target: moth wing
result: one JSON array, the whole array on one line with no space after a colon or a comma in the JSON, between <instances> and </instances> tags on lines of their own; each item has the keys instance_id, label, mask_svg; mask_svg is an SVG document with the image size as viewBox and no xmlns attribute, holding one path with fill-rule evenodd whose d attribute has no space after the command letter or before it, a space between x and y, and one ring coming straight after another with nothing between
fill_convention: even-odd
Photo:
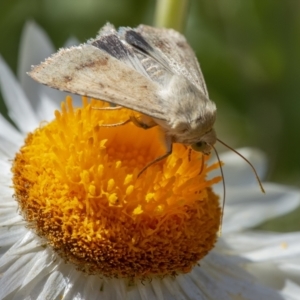
<instances>
[{"instance_id":1,"label":"moth wing","mask_svg":"<svg viewBox=\"0 0 300 300\"><path fill-rule=\"evenodd\" d=\"M48 86L64 91L103 100L109 102L132 109L158 119L167 120L167 115L164 109L163 101L159 95L160 86L121 61L113 57L106 52L90 44L83 44L83 45L66 49L62 49L44 62L34 67L29 74L35 80Z\"/></svg>"},{"instance_id":2,"label":"moth wing","mask_svg":"<svg viewBox=\"0 0 300 300\"><path fill-rule=\"evenodd\" d=\"M172 29L156 28L144 25L140 25L134 30L137 32L144 38L153 49L151 55L164 64L165 60L176 75L182 75L192 83L203 93L208 97L208 93L204 78L201 71L199 63L194 52L187 42L184 36Z\"/></svg>"},{"instance_id":3,"label":"moth wing","mask_svg":"<svg viewBox=\"0 0 300 300\"><path fill-rule=\"evenodd\" d=\"M116 30L113 25L107 23L100 31L97 37L89 41L88 43L106 52L113 57L121 61L132 68L151 81L153 81L160 85L162 89L166 89L168 86L174 74L166 61L165 62L161 56L157 59L151 55L153 48L144 39L140 34L136 33L135 29L127 27L121 27L118 32Z\"/></svg>"}]
</instances>

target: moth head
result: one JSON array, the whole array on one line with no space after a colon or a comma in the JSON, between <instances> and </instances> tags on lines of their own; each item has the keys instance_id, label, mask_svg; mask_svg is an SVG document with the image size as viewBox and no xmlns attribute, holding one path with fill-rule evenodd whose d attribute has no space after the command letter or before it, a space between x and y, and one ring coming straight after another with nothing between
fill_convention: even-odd
<instances>
[{"instance_id":1,"label":"moth head","mask_svg":"<svg viewBox=\"0 0 300 300\"><path fill-rule=\"evenodd\" d=\"M198 142L192 144L191 146L194 151L201 152L206 155L209 155L211 151L212 147L216 142L217 139L215 130L213 128L207 132L202 136Z\"/></svg>"}]
</instances>

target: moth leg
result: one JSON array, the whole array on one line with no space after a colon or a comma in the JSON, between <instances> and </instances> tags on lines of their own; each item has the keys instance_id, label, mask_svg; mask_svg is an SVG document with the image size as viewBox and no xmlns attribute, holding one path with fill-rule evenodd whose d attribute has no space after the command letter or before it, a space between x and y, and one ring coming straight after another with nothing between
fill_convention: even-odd
<instances>
[{"instance_id":1,"label":"moth leg","mask_svg":"<svg viewBox=\"0 0 300 300\"><path fill-rule=\"evenodd\" d=\"M189 148L188 153L188 157L189 163L191 160L191 154L192 150L193 149Z\"/></svg>"},{"instance_id":2,"label":"moth leg","mask_svg":"<svg viewBox=\"0 0 300 300\"><path fill-rule=\"evenodd\" d=\"M124 125L132 121L130 120L132 119L127 119L129 120L124 120L126 121L110 124L101 124L98 126L103 127L115 127Z\"/></svg>"},{"instance_id":3,"label":"moth leg","mask_svg":"<svg viewBox=\"0 0 300 300\"><path fill-rule=\"evenodd\" d=\"M137 177L141 177L140 176L147 168L156 163L168 157L172 152L172 147L173 143L172 142L172 138L170 136L166 136L165 139L165 141L167 149L166 153L161 156L158 157L146 165L139 173Z\"/></svg>"},{"instance_id":4,"label":"moth leg","mask_svg":"<svg viewBox=\"0 0 300 300\"><path fill-rule=\"evenodd\" d=\"M140 127L144 129L149 129L157 125L153 120L152 118L144 115L143 114L140 118L134 117L136 116L131 116L130 119L131 122L138 127Z\"/></svg>"},{"instance_id":5,"label":"moth leg","mask_svg":"<svg viewBox=\"0 0 300 300\"><path fill-rule=\"evenodd\" d=\"M200 171L198 175L202 174L203 168L204 170L204 166L205 160L204 155L202 155L201 160L201 166Z\"/></svg>"},{"instance_id":6,"label":"moth leg","mask_svg":"<svg viewBox=\"0 0 300 300\"><path fill-rule=\"evenodd\" d=\"M144 129L148 129L153 127L157 125L150 117L144 118L139 119L134 116L130 116L130 118L124 121L118 123L110 124L102 124L99 126L104 127L115 127L124 125L130 122L131 122L138 127L140 127Z\"/></svg>"},{"instance_id":7,"label":"moth leg","mask_svg":"<svg viewBox=\"0 0 300 300\"><path fill-rule=\"evenodd\" d=\"M92 109L97 110L116 110L123 109L123 107L121 106L110 106L106 107L92 107Z\"/></svg>"}]
</instances>

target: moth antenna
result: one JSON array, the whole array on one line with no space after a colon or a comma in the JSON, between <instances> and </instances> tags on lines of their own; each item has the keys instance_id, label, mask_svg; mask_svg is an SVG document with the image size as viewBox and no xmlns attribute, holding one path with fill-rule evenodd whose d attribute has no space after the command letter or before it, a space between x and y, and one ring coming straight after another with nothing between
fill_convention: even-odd
<instances>
[{"instance_id":1,"label":"moth antenna","mask_svg":"<svg viewBox=\"0 0 300 300\"><path fill-rule=\"evenodd\" d=\"M222 176L223 188L223 196L222 211L220 221L219 232L219 236L221 236L222 232L222 227L223 221L224 211L226 196L226 190L225 179L223 170L221 161L218 153L216 149L213 145L210 145L213 149L216 155L220 168L221 176Z\"/></svg>"},{"instance_id":2,"label":"moth antenna","mask_svg":"<svg viewBox=\"0 0 300 300\"><path fill-rule=\"evenodd\" d=\"M265 191L263 187L262 183L258 175L256 170L249 160L240 153L219 139L216 140L226 147L235 153L247 162L248 164L252 169L254 173L259 185L262 192L263 193L265 193Z\"/></svg>"}]
</instances>

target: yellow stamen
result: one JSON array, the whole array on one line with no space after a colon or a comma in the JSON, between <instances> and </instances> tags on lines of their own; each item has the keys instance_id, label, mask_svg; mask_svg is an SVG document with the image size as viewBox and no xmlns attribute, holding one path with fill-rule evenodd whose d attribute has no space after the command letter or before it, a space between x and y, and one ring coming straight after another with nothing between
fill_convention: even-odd
<instances>
[{"instance_id":1,"label":"yellow stamen","mask_svg":"<svg viewBox=\"0 0 300 300\"><path fill-rule=\"evenodd\" d=\"M123 126L105 128L99 125L117 123L128 119L133 112L128 109L105 111L91 109L105 105L100 101L93 100L90 105L85 97L82 108L74 109L70 97L62 105L61 112L55 111L55 120L28 135L24 145L16 156L12 169L15 194L22 214L39 236L46 238L48 242L64 259L75 264L77 268L89 274L101 274L105 276L128 277L144 277L188 272L196 263L212 249L216 241L220 218L220 209L217 196L211 191L211 185L219 181L219 177L206 181L207 172L218 167L218 163L208 168L201 153L192 152L189 158L189 149L179 144L174 145L172 154L165 160L151 166L137 179L138 172L148 163L165 152L159 127L144 130L130 123ZM204 170L199 174L203 158L205 162Z\"/></svg>"}]
</instances>

